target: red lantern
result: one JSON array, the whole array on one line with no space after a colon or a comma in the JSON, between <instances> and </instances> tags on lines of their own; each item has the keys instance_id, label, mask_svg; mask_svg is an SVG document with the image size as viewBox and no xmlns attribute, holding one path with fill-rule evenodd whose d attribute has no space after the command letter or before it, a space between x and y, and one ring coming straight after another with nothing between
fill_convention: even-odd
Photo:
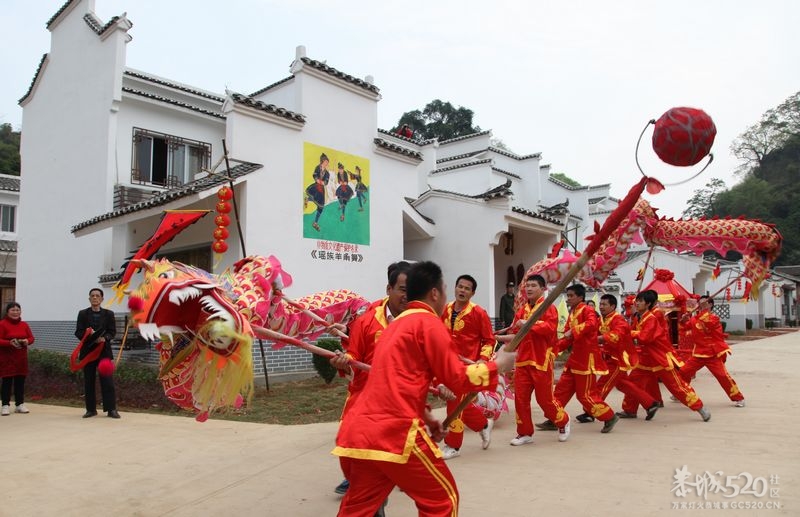
<instances>
[{"instance_id":1,"label":"red lantern","mask_svg":"<svg viewBox=\"0 0 800 517\"><path fill-rule=\"evenodd\" d=\"M222 186L217 193L218 198L223 201L227 201L232 199L233 195L233 193L232 189L226 186Z\"/></svg>"},{"instance_id":2,"label":"red lantern","mask_svg":"<svg viewBox=\"0 0 800 517\"><path fill-rule=\"evenodd\" d=\"M231 204L226 201L221 201L217 203L215 208L218 213L222 214L226 214L230 212L231 210Z\"/></svg>"},{"instance_id":3,"label":"red lantern","mask_svg":"<svg viewBox=\"0 0 800 517\"><path fill-rule=\"evenodd\" d=\"M228 238L229 237L229 233L226 227L222 226L219 226L214 230L213 235L214 239L217 240L224 240Z\"/></svg>"},{"instance_id":4,"label":"red lantern","mask_svg":"<svg viewBox=\"0 0 800 517\"><path fill-rule=\"evenodd\" d=\"M741 289L742 287L742 282L740 277L738 280L737 278L736 287L737 291Z\"/></svg>"},{"instance_id":5,"label":"red lantern","mask_svg":"<svg viewBox=\"0 0 800 517\"><path fill-rule=\"evenodd\" d=\"M726 301L730 301L731 299L731 290L730 288L726 288L726 296L725 294Z\"/></svg>"},{"instance_id":6,"label":"red lantern","mask_svg":"<svg viewBox=\"0 0 800 517\"><path fill-rule=\"evenodd\" d=\"M214 252L221 254L226 252L228 248L228 247L227 243L223 240L217 240L212 244L212 248Z\"/></svg>"},{"instance_id":7,"label":"red lantern","mask_svg":"<svg viewBox=\"0 0 800 517\"><path fill-rule=\"evenodd\" d=\"M716 128L711 117L702 110L688 107L677 107L669 110L662 115L655 124L652 140L652 145L655 152L662 161L675 166L690 166L697 163L710 153L716 134Z\"/></svg>"},{"instance_id":8,"label":"red lantern","mask_svg":"<svg viewBox=\"0 0 800 517\"><path fill-rule=\"evenodd\" d=\"M230 225L230 219L227 215L223 214L220 214L215 217L214 222L216 226L221 227L226 227Z\"/></svg>"}]
</instances>

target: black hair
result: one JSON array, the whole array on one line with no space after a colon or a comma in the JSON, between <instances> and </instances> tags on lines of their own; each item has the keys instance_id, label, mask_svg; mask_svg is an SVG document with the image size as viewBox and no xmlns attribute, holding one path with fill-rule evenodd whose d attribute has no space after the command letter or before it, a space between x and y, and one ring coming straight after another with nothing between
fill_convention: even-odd
<instances>
[{"instance_id":1,"label":"black hair","mask_svg":"<svg viewBox=\"0 0 800 517\"><path fill-rule=\"evenodd\" d=\"M329 159L325 153L322 153L320 156L320 164L324 161L329 161Z\"/></svg>"},{"instance_id":2,"label":"black hair","mask_svg":"<svg viewBox=\"0 0 800 517\"><path fill-rule=\"evenodd\" d=\"M11 308L21 308L20 304L14 301L7 303L5 310L6 314Z\"/></svg>"},{"instance_id":3,"label":"black hair","mask_svg":"<svg viewBox=\"0 0 800 517\"><path fill-rule=\"evenodd\" d=\"M655 304L658 299L658 294L655 290L649 289L651 290L646 290L641 292L636 296L636 300L640 300L644 302L647 306L649 310L653 308Z\"/></svg>"},{"instance_id":4,"label":"black hair","mask_svg":"<svg viewBox=\"0 0 800 517\"><path fill-rule=\"evenodd\" d=\"M566 292L572 292L581 299L585 300L586 289L584 285L580 284L574 284L566 288Z\"/></svg>"},{"instance_id":5,"label":"black hair","mask_svg":"<svg viewBox=\"0 0 800 517\"><path fill-rule=\"evenodd\" d=\"M89 294L91 297L92 292L97 291L100 293L101 297L104 297L104 291L100 288L94 287L89 290Z\"/></svg>"},{"instance_id":6,"label":"black hair","mask_svg":"<svg viewBox=\"0 0 800 517\"><path fill-rule=\"evenodd\" d=\"M612 306L616 308L618 304L617 298L613 295L609 294L604 294L600 297L600 301L605 300Z\"/></svg>"},{"instance_id":7,"label":"black hair","mask_svg":"<svg viewBox=\"0 0 800 517\"><path fill-rule=\"evenodd\" d=\"M443 289L443 283L442 270L436 263L429 261L424 261L413 264L410 268L407 274L407 297L408 301L421 300L434 288Z\"/></svg>"},{"instance_id":8,"label":"black hair","mask_svg":"<svg viewBox=\"0 0 800 517\"><path fill-rule=\"evenodd\" d=\"M530 281L534 281L538 283L541 288L543 288L546 286L546 282L543 276L538 274L535 274L528 276L525 281L527 282Z\"/></svg>"},{"instance_id":9,"label":"black hair","mask_svg":"<svg viewBox=\"0 0 800 517\"><path fill-rule=\"evenodd\" d=\"M399 261L389 265L387 269L387 277L388 283L391 287L395 287L397 281L400 274L408 274L408 271L411 266L408 262L404 261Z\"/></svg>"},{"instance_id":10,"label":"black hair","mask_svg":"<svg viewBox=\"0 0 800 517\"><path fill-rule=\"evenodd\" d=\"M698 302L703 299L706 299L710 306L713 306L714 304L714 299L707 295L703 295L698 298Z\"/></svg>"},{"instance_id":11,"label":"black hair","mask_svg":"<svg viewBox=\"0 0 800 517\"><path fill-rule=\"evenodd\" d=\"M463 274L458 277L456 281L456 286L460 280L466 280L472 283L472 293L476 292L477 288L477 282L471 275L465 274Z\"/></svg>"}]
</instances>

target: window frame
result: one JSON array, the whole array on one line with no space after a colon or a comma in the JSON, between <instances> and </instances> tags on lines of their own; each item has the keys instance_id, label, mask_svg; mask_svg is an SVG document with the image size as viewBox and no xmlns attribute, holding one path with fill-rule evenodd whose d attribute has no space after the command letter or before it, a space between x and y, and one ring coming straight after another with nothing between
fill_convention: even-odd
<instances>
[{"instance_id":1,"label":"window frame","mask_svg":"<svg viewBox=\"0 0 800 517\"><path fill-rule=\"evenodd\" d=\"M209 166L211 159L212 147L210 143L181 137L137 127L133 127L132 134L131 183L135 183L167 188L174 188L193 181L198 173ZM180 161L182 170L178 171L174 170L178 162L178 150L182 150L183 157ZM189 170L192 161L199 161L199 169L194 171ZM142 151L142 143L145 139L150 142L149 149ZM149 162L145 166L141 163L146 154ZM198 150L193 155L192 149ZM193 156L200 160L192 160Z\"/></svg>"}]
</instances>

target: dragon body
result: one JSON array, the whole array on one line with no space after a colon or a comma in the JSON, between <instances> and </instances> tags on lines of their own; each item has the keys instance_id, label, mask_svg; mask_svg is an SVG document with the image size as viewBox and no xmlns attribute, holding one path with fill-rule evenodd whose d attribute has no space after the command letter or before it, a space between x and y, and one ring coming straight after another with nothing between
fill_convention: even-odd
<instances>
[{"instance_id":1,"label":"dragon body","mask_svg":"<svg viewBox=\"0 0 800 517\"><path fill-rule=\"evenodd\" d=\"M275 257L248 256L217 276L197 268L164 259L154 261L139 260L135 263L144 270L143 281L130 295L129 304L133 319L144 338L158 341L160 356L160 378L168 398L180 407L197 411L199 420L205 420L214 409L240 405L252 393L253 381L252 348L255 337L268 337L274 340L276 335L299 339L313 339L335 324L345 325L368 305L368 301L349 290L334 290L317 293L289 302L281 292L293 282ZM263 328L272 331L268 336L258 333Z\"/></svg>"},{"instance_id":2,"label":"dragon body","mask_svg":"<svg viewBox=\"0 0 800 517\"><path fill-rule=\"evenodd\" d=\"M766 276L771 265L780 253L782 238L774 225L753 220L725 218L702 219L668 219L658 217L654 208L644 199L639 199L614 231L603 243L578 274L578 281L593 287L599 287L617 267L625 261L628 248L635 243L645 243L651 246L660 246L672 251L686 251L700 254L706 251L715 251L723 255L729 251L739 252L743 256L744 274L753 284L752 293L757 296L759 286ZM544 276L548 283L557 283L567 272L578 256L564 250L559 256L546 258L530 267L525 275L538 274ZM516 303L524 303L524 294L521 289Z\"/></svg>"}]
</instances>

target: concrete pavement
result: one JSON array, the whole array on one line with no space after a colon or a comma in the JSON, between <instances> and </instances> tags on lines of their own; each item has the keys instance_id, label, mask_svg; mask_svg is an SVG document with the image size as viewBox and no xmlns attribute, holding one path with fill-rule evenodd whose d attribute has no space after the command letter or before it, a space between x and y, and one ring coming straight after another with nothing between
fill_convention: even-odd
<instances>
[{"instance_id":1,"label":"concrete pavement","mask_svg":"<svg viewBox=\"0 0 800 517\"><path fill-rule=\"evenodd\" d=\"M467 432L461 456L449 461L461 494L460 516L598 515L607 516L717 515L721 511L752 515L800 515L800 404L796 381L800 367L800 332L736 345L727 367L746 396L747 408L734 408L709 372L702 370L693 384L713 416L708 424L680 404L671 403L664 388L666 405L652 421L622 419L612 433L601 435L599 423L578 424L573 417L581 412L574 399L567 408L573 416L571 440L559 444L554 432L536 432L533 444L517 447L507 445L515 435L513 413L498 420L490 449L481 451L478 435ZM213 420L200 424L189 418L123 412L121 421L100 416L82 420L82 409L28 404L31 414L0 417L1 469L0 516L315 516L336 515L339 499L332 490L341 479L337 458L330 455L337 424L282 426ZM390 517L417 516L412 500L395 490L386 511ZM745 489L750 476L749 494L724 497L722 492L697 495L712 477L719 480L719 488L731 495L737 486ZM678 496L674 477L678 468L687 473L688 495ZM620 394L615 392L608 399L619 410ZM540 409L534 405L535 421L543 419ZM689 509L708 503L709 509Z\"/></svg>"}]
</instances>

